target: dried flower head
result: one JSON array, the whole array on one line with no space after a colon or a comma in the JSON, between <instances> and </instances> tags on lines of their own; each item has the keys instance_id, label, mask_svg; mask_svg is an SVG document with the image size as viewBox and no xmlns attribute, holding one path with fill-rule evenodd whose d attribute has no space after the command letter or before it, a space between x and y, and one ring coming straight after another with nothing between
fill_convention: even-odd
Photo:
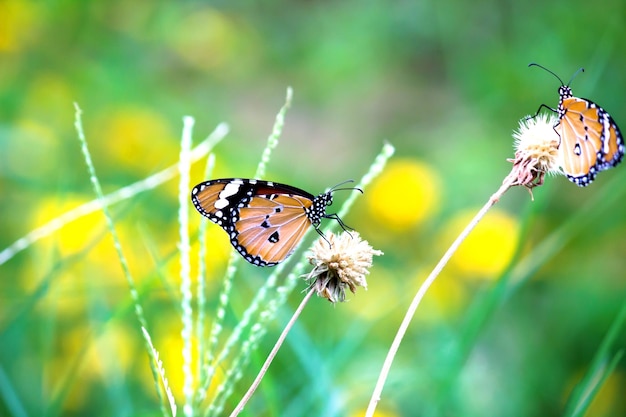
<instances>
[{"instance_id":1,"label":"dried flower head","mask_svg":"<svg viewBox=\"0 0 626 417\"><path fill-rule=\"evenodd\" d=\"M306 279L311 289L315 289L318 295L323 297L334 303L338 301L342 303L345 299L345 288L349 288L354 294L358 285L367 289L367 283L365 277L369 272L374 255L383 255L381 251L373 249L366 241L361 239L356 231L348 232L344 231L341 235L329 234L326 240L321 238L316 241L308 257L309 261L315 268L307 275Z\"/></svg>"},{"instance_id":2,"label":"dried flower head","mask_svg":"<svg viewBox=\"0 0 626 417\"><path fill-rule=\"evenodd\" d=\"M513 135L515 142L515 158L509 160L513 165L513 172L516 178L512 185L523 185L529 188L542 185L546 173L560 174L559 153L560 139L554 128L559 120L553 115L540 114L534 117L527 117L521 120L518 129Z\"/></svg>"}]
</instances>

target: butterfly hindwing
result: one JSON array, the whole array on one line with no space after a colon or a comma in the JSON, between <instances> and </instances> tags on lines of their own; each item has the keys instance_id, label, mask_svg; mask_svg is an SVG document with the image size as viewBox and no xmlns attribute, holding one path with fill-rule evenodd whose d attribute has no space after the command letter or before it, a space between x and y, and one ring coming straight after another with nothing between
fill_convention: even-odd
<instances>
[{"instance_id":1,"label":"butterfly hindwing","mask_svg":"<svg viewBox=\"0 0 626 417\"><path fill-rule=\"evenodd\" d=\"M317 228L322 217L326 216L325 209L332 201L330 192L315 197L303 190L288 185L258 180L238 179L218 179L198 184L192 191L192 200L195 207L199 212L221 227L228 233L231 243L247 261L259 266L271 266L281 262L291 254L311 225Z\"/></svg>"},{"instance_id":2,"label":"butterfly hindwing","mask_svg":"<svg viewBox=\"0 0 626 417\"><path fill-rule=\"evenodd\" d=\"M304 235L311 223L305 212L304 207L312 205L312 200L299 198L291 195L254 196L249 204L239 210L240 219L234 227L237 233L236 243L245 249L246 253L254 259L258 259L269 265L279 263L291 254Z\"/></svg>"}]
</instances>

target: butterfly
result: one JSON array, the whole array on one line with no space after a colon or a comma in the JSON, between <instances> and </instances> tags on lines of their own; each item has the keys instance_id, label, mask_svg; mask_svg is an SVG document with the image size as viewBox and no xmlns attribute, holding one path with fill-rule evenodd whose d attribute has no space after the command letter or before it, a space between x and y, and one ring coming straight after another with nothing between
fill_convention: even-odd
<instances>
[{"instance_id":1,"label":"butterfly","mask_svg":"<svg viewBox=\"0 0 626 417\"><path fill-rule=\"evenodd\" d=\"M574 97L569 85L573 79L583 68L576 72L568 84L564 83L555 73L536 63L532 63L528 66L536 66L541 68L555 76L561 84L558 91L559 95L559 104L556 110L543 104L538 108L537 115L543 106L544 107L558 114L559 120L554 129L560 137L559 153L562 170L569 180L579 186L584 187L590 184L595 178L598 172L614 167L620 163L624 155L624 140L619 128L611 116L601 107L589 99Z\"/></svg>"},{"instance_id":2,"label":"butterfly","mask_svg":"<svg viewBox=\"0 0 626 417\"><path fill-rule=\"evenodd\" d=\"M231 244L242 256L247 261L257 266L273 266L285 260L293 252L311 225L324 238L319 228L322 218L335 219L345 231L346 227L337 214L327 214L325 209L333 203L332 192L339 190L356 190L362 192L359 188L337 188L340 184L317 196L292 186L274 182L251 179L228 178L205 181L195 186L191 192L191 199L198 212L223 228L229 236Z\"/></svg>"}]
</instances>

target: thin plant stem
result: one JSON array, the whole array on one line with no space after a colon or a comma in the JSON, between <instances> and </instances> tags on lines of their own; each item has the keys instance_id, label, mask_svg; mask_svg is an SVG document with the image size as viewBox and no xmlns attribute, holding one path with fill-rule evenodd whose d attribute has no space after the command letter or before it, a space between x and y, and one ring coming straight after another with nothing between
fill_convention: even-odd
<instances>
[{"instance_id":1,"label":"thin plant stem","mask_svg":"<svg viewBox=\"0 0 626 417\"><path fill-rule=\"evenodd\" d=\"M286 112L290 108L293 96L293 89L287 86L285 102L276 117L272 131L267 140L267 143L256 170L254 178L261 178L265 176L267 164L269 163L271 156L273 150L278 146L280 137L284 126Z\"/></svg>"},{"instance_id":2,"label":"thin plant stem","mask_svg":"<svg viewBox=\"0 0 626 417\"><path fill-rule=\"evenodd\" d=\"M168 380L165 375L165 370L163 366L162 362L159 358L158 352L154 346L152 342L151 338L147 330L142 326L142 331L145 339L149 345L151 349L151 356L154 361L160 377L163 388L170 406L171 416L176 417L177 413L177 407L174 396L169 386Z\"/></svg>"},{"instance_id":3,"label":"thin plant stem","mask_svg":"<svg viewBox=\"0 0 626 417\"><path fill-rule=\"evenodd\" d=\"M152 189L173 178L178 174L178 164L173 164L167 168L148 177L103 196L81 205L64 213L45 224L31 231L0 252L0 265L4 264L18 253L26 249L39 240L51 234L77 219L124 200L129 199L142 192ZM229 130L226 124L220 123L210 136L193 149L190 156L191 160L195 161L205 156L225 137Z\"/></svg>"},{"instance_id":4,"label":"thin plant stem","mask_svg":"<svg viewBox=\"0 0 626 417\"><path fill-rule=\"evenodd\" d=\"M191 117L185 116L179 161L179 225L180 243L179 241L180 264L182 321L182 332L183 346L182 350L184 383L183 388L185 403L183 409L184 415L191 417L193 413L193 384L194 374L192 369L193 317L192 301L193 297L191 289L189 222L189 206L190 158L190 153L192 142L192 131L195 120Z\"/></svg>"},{"instance_id":5,"label":"thin plant stem","mask_svg":"<svg viewBox=\"0 0 626 417\"><path fill-rule=\"evenodd\" d=\"M614 372L618 362L624 354L624 350L620 349L614 355L610 352L616 349L620 335L626 321L626 303L623 303L621 307L604 337L585 375L573 390L567 403L563 416L583 417L595 396L611 373ZM612 359L609 358L613 355Z\"/></svg>"},{"instance_id":6,"label":"thin plant stem","mask_svg":"<svg viewBox=\"0 0 626 417\"><path fill-rule=\"evenodd\" d=\"M198 312L196 322L197 356L197 373L199 381L203 381L208 378L206 373L207 369L203 366L204 362L210 363L213 359L214 354L213 349L206 349L205 327L206 315L205 317L206 301L205 291L207 276L205 260L207 253L207 227L208 219L203 217L200 221L200 225L198 231L198 259L197 290L197 298ZM215 155L210 153L205 169L205 178L209 178L212 174L215 163ZM199 408L200 402L204 399L205 391L201 394L200 390L196 390L194 407Z\"/></svg>"},{"instance_id":7,"label":"thin plant stem","mask_svg":"<svg viewBox=\"0 0 626 417\"><path fill-rule=\"evenodd\" d=\"M131 298L134 306L135 314L142 328L147 329L147 322L144 315L142 306L139 301L139 295L126 258L123 252L122 246L116 231L114 222L107 205L104 201L105 196L98 178L95 169L88 146L82 123L82 111L76 102L74 103L75 109L75 126L81 146L81 151L88 169L89 176L96 195L105 218L107 227L112 238L114 247L124 275L129 286ZM157 358L153 356L153 351L150 346L151 342L145 338L146 332L144 334L144 343L152 360L150 367L158 396L160 400L161 410L164 416L167 415L165 407L165 402L158 385L159 377L159 372L155 366L158 362Z\"/></svg>"},{"instance_id":8,"label":"thin plant stem","mask_svg":"<svg viewBox=\"0 0 626 417\"><path fill-rule=\"evenodd\" d=\"M227 310L234 277L237 271L237 266L241 258L237 252L232 252L226 270L221 291L218 297L219 302L211 327L207 349L211 353L206 356L203 364L204 372L198 392L198 401L203 401L206 394L212 382L213 377L220 363L231 351L231 347L238 342L243 331L247 326L253 314L257 309L252 305L245 310L244 317L238 323L219 354L214 353L218 343L218 339L223 329L223 321ZM284 125L286 113L291 105L293 94L292 88L288 86L286 94L285 103L278 112L271 132L267 139L266 145L256 170L254 178L261 178L265 175L266 167L269 162L273 150L277 147ZM276 278L273 273L259 292L265 292L274 286ZM284 267L284 263L275 269L275 273L281 271ZM226 392L226 390L218 386L217 393ZM231 380L227 379L223 384L229 385ZM219 399L217 395L212 401L216 401ZM208 409L214 409L211 404Z\"/></svg>"},{"instance_id":9,"label":"thin plant stem","mask_svg":"<svg viewBox=\"0 0 626 417\"><path fill-rule=\"evenodd\" d=\"M260 384L270 365L284 341L287 335L295 323L307 303L315 292L312 288L305 296L281 334L254 381L239 403L230 415L230 417L236 417L241 412Z\"/></svg>"},{"instance_id":10,"label":"thin plant stem","mask_svg":"<svg viewBox=\"0 0 626 417\"><path fill-rule=\"evenodd\" d=\"M451 245L426 279L419 288L410 305L396 334L383 365L366 411L365 417L373 417L377 405L380 400L383 388L398 350L417 309L426 293L452 256L457 251L461 244L491 208L513 184L516 179L512 172L506 177L501 186L490 198L484 206L479 211Z\"/></svg>"}]
</instances>

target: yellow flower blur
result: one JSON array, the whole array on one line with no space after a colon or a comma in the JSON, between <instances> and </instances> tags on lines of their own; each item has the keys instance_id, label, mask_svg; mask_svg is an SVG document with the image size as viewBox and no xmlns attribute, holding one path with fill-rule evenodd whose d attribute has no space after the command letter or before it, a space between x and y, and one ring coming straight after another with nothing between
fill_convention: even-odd
<instances>
[{"instance_id":1,"label":"yellow flower blur","mask_svg":"<svg viewBox=\"0 0 626 417\"><path fill-rule=\"evenodd\" d=\"M451 265L458 272L470 277L490 279L497 278L510 261L516 248L519 234L519 226L515 219L503 211L492 209L470 234L451 259ZM444 230L442 245L449 245L470 221L477 212L473 210L459 214L450 220Z\"/></svg>"},{"instance_id":2,"label":"yellow flower blur","mask_svg":"<svg viewBox=\"0 0 626 417\"><path fill-rule=\"evenodd\" d=\"M114 110L103 117L99 131L104 133L100 137L93 135L94 151L106 151L111 160L120 162L127 168L133 168L141 172L145 171L147 167L154 167L167 164L179 155L179 139L172 131L169 125L162 115L145 108L135 107L127 107ZM104 144L103 148L96 147Z\"/></svg>"},{"instance_id":3,"label":"yellow flower blur","mask_svg":"<svg viewBox=\"0 0 626 417\"><path fill-rule=\"evenodd\" d=\"M13 52L18 51L28 44L35 42L39 29L41 18L40 7L36 2L21 0L6 0L0 2L0 52Z\"/></svg>"},{"instance_id":4,"label":"yellow flower blur","mask_svg":"<svg viewBox=\"0 0 626 417\"><path fill-rule=\"evenodd\" d=\"M367 203L371 215L387 227L400 231L413 227L422 223L435 212L438 207L440 198L440 186L441 182L435 171L427 165L416 160L407 158L392 161L372 185L366 194Z\"/></svg>"},{"instance_id":5,"label":"yellow flower blur","mask_svg":"<svg viewBox=\"0 0 626 417\"><path fill-rule=\"evenodd\" d=\"M182 352L184 342L181 336L179 324L175 318L169 322L161 324L166 328L166 333L160 336L152 335L154 346L159 353L159 356L162 361L171 390L178 403L182 403L184 398L183 388L185 383L185 376L183 372L184 366L184 360L181 352ZM214 398L217 392L217 387L224 382L224 370L228 368L228 363L223 363L214 370L215 374L212 380L208 391L206 394L207 398ZM196 337L192 337L192 358L191 369L194 370L193 379L193 385L198 386L200 377L195 370L199 369L198 359L198 341ZM147 387L155 384L148 379L145 379Z\"/></svg>"}]
</instances>

